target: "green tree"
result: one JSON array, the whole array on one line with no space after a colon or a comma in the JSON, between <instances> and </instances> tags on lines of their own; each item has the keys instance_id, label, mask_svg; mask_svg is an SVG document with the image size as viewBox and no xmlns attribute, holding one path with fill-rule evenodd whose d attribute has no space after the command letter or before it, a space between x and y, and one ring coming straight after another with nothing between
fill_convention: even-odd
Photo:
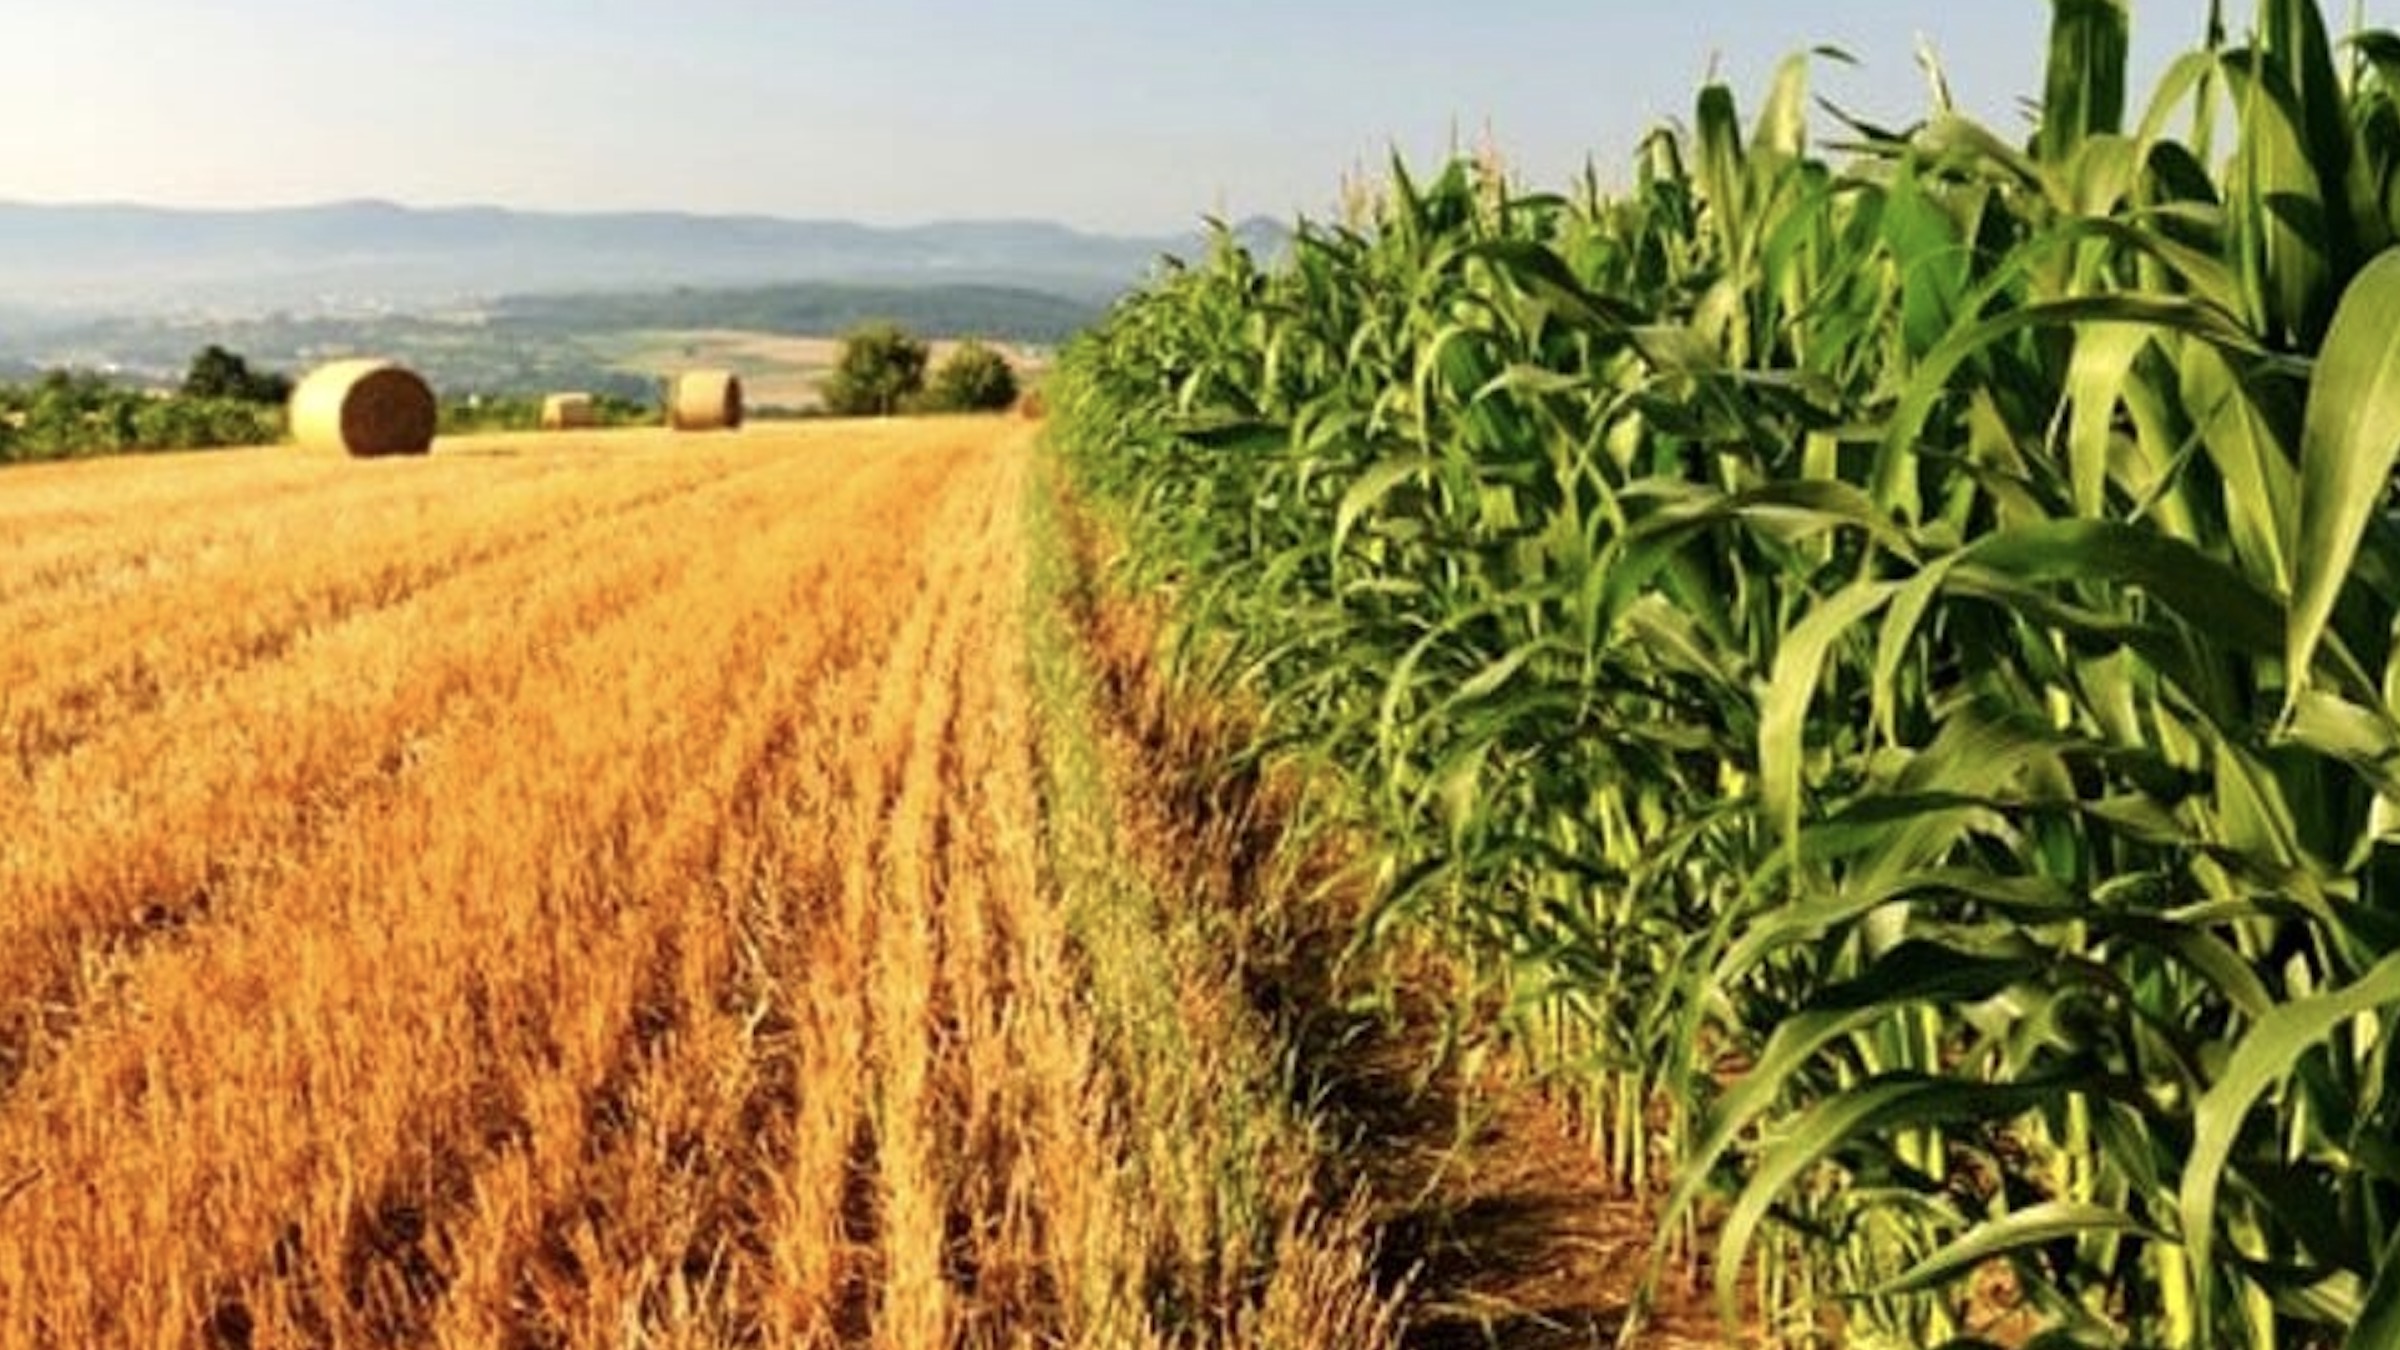
<instances>
[{"instance_id":1,"label":"green tree","mask_svg":"<svg viewBox=\"0 0 2400 1350\"><path fill-rule=\"evenodd\" d=\"M195 355L181 388L184 397L202 399L224 399L257 403L283 403L291 396L292 384L288 377L272 372L253 370L244 357L216 344L210 344Z\"/></svg>"},{"instance_id":2,"label":"green tree","mask_svg":"<svg viewBox=\"0 0 2400 1350\"><path fill-rule=\"evenodd\" d=\"M934 371L921 404L929 411L950 412L988 411L1008 408L1017 400L1018 388L1015 372L1004 355L988 344L971 340L963 343Z\"/></svg>"},{"instance_id":3,"label":"green tree","mask_svg":"<svg viewBox=\"0 0 2400 1350\"><path fill-rule=\"evenodd\" d=\"M888 416L906 407L923 389L930 349L894 322L875 322L853 329L846 335L833 373L824 381L821 392L829 411L841 416Z\"/></svg>"}]
</instances>

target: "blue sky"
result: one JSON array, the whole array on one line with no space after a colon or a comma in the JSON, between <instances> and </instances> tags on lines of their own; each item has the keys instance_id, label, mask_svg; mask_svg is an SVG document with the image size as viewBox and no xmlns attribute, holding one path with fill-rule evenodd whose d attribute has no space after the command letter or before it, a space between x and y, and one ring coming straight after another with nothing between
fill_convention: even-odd
<instances>
[{"instance_id":1,"label":"blue sky","mask_svg":"<svg viewBox=\"0 0 2400 1350\"><path fill-rule=\"evenodd\" d=\"M1752 95L1784 53L1825 41L1846 47L1864 66L1823 70L1818 89L1847 107L1901 121L1925 104L1917 38L1936 47L1962 104L2013 126L2017 99L2037 93L2049 5L2039 0L1663 0L1218 0L1213 5L1144 0L476 0L5 0L0 28L0 199L261 205L371 196L416 203L751 212L892 222L961 217L1042 217L1116 231L1177 229L1202 213L1323 211L1345 170L1380 163L1390 146L1422 159L1488 127L1526 178L1556 185L1590 158L1612 177L1646 125L1686 113L1699 79L1715 67ZM2200 32L2204 3L2136 0L2137 46L2152 69ZM2400 28L2400 0L2369 0L2370 23ZM2341 26L2353 0L2328 0Z\"/></svg>"}]
</instances>

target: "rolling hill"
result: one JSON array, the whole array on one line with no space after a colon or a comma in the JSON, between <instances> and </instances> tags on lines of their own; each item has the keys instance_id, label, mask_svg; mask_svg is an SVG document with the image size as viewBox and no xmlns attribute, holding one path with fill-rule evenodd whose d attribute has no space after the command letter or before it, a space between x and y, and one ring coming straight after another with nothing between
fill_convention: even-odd
<instances>
[{"instance_id":1,"label":"rolling hill","mask_svg":"<svg viewBox=\"0 0 2400 1350\"><path fill-rule=\"evenodd\" d=\"M963 221L888 228L846 222L669 213L565 214L478 207L426 209L364 200L308 207L247 210L184 210L122 205L40 205L0 202L0 315L27 310L113 316L200 311L213 313L407 311L504 295L694 287L742 287L815 281L886 285L979 284L1038 290L1086 301L1110 299L1148 272L1162 254L1188 254L1200 247L1200 234L1149 238L1091 234L1046 221ZM1281 227L1261 222L1243 226L1245 233L1273 247L1283 239Z\"/></svg>"}]
</instances>

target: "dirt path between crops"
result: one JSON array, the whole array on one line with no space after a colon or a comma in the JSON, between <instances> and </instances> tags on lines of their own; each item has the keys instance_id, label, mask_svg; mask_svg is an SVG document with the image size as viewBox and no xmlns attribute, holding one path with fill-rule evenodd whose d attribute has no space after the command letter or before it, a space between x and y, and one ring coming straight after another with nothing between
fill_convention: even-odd
<instances>
[{"instance_id":1,"label":"dirt path between crops","mask_svg":"<svg viewBox=\"0 0 2400 1350\"><path fill-rule=\"evenodd\" d=\"M1403 990L1396 1010L1348 1012L1367 993L1360 970L1344 970L1347 908L1359 891L1343 879L1339 846L1299 844L1289 835L1299 789L1226 766L1237 733L1169 691L1153 664L1156 619L1104 590L1103 544L1084 530L1074 540L1083 585L1069 599L1085 648L1099 668L1126 829L1163 889L1239 916L1245 957L1233 973L1293 1066L1292 1096L1321 1130L1322 1192L1367 1196L1378 1286L1403 1295L1398 1344L1414 1350L1564 1350L1618 1346L1656 1231L1651 1204L1617 1186L1556 1105L1496 1072L1471 1081L1454 1067L1435 1071L1442 1013L1427 989ZM1698 1286L1670 1276L1631 1346L1638 1350L1718 1350L1747 1342L1727 1336Z\"/></svg>"}]
</instances>

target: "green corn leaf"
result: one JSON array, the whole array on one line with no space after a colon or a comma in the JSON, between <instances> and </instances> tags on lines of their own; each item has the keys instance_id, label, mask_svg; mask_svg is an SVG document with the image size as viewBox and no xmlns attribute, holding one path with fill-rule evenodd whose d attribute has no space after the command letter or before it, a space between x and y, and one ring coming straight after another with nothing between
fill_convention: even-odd
<instances>
[{"instance_id":1,"label":"green corn leaf","mask_svg":"<svg viewBox=\"0 0 2400 1350\"><path fill-rule=\"evenodd\" d=\"M1383 736L1396 739L1400 736L1401 704L1424 683L1419 672L1426 660L1444 643L1475 624L1508 607L1512 602L1504 597L1462 607L1443 618L1441 622L1409 645L1392 668L1379 701L1376 722Z\"/></svg>"},{"instance_id":2,"label":"green corn leaf","mask_svg":"<svg viewBox=\"0 0 2400 1350\"><path fill-rule=\"evenodd\" d=\"M2360 980L2337 993L2296 1000L2274 1008L2241 1038L2221 1076L2199 1103L2195 1113L2195 1136L2179 1192L2183 1234L2198 1288L2197 1309L2200 1343L2212 1343L2213 1307L2212 1288L2219 1276L2215 1269L2217 1201L2236 1144L2260 1097L2294 1073L2303 1057L2321 1045L2339 1026L2361 1015L2381 1011L2400 1001L2400 955L2388 956Z\"/></svg>"},{"instance_id":3,"label":"green corn leaf","mask_svg":"<svg viewBox=\"0 0 2400 1350\"><path fill-rule=\"evenodd\" d=\"M2145 165L2142 147L2127 137L2112 135L2095 135L2086 140L2066 166L2062 175L2072 209L2080 216L2104 217L2121 209L2138 186Z\"/></svg>"},{"instance_id":4,"label":"green corn leaf","mask_svg":"<svg viewBox=\"0 0 2400 1350\"><path fill-rule=\"evenodd\" d=\"M1873 888L1855 887L1838 894L1779 907L1746 930L1721 959L1711 978L1722 987L1731 987L1777 949L1821 940L1831 929L1855 921L1884 906L1924 894L1956 894L1991 905L2024 910L2066 908L2071 898L2055 883L2039 877L2008 877L1964 869L1941 869L1907 876L1892 884Z\"/></svg>"},{"instance_id":5,"label":"green corn leaf","mask_svg":"<svg viewBox=\"0 0 2400 1350\"><path fill-rule=\"evenodd\" d=\"M1735 100L1730 89L1718 83L1703 88L1698 100L1694 133L1699 147L1698 184L1715 226L1719 247L1727 259L1743 259L1747 238L1746 163Z\"/></svg>"},{"instance_id":6,"label":"green corn leaf","mask_svg":"<svg viewBox=\"0 0 2400 1350\"><path fill-rule=\"evenodd\" d=\"M1863 1295L1869 1298L1888 1298L1928 1290L1971 1273L1989 1261L2023 1249L2095 1234L2138 1234L2155 1239L2160 1236L2151 1228L2119 1210L2100 1206L2057 1201L2039 1204L1975 1228L1900 1275Z\"/></svg>"},{"instance_id":7,"label":"green corn leaf","mask_svg":"<svg viewBox=\"0 0 2400 1350\"><path fill-rule=\"evenodd\" d=\"M1817 606L1784 640L1779 649L1762 706L1759 751L1761 794L1770 820L1789 848L1799 847L1805 728L1808 709L1822 680L1825 663L1835 643L1893 599L1901 587L1892 583L1865 582L1854 585Z\"/></svg>"},{"instance_id":8,"label":"green corn leaf","mask_svg":"<svg viewBox=\"0 0 2400 1350\"><path fill-rule=\"evenodd\" d=\"M2043 163L1971 119L1946 112L1936 113L1918 137L1919 146L1934 157L1975 163L1997 169L2016 184L2038 194L2050 194L2052 177L2045 173Z\"/></svg>"},{"instance_id":9,"label":"green corn leaf","mask_svg":"<svg viewBox=\"0 0 2400 1350\"><path fill-rule=\"evenodd\" d=\"M1436 716L1437 720L1456 715L1464 707L1490 698L1516 678L1526 666L1546 655L1566 654L1567 649L1564 643L1551 639L1541 639L1522 644L1499 659L1489 663L1467 680L1446 700Z\"/></svg>"},{"instance_id":10,"label":"green corn leaf","mask_svg":"<svg viewBox=\"0 0 2400 1350\"><path fill-rule=\"evenodd\" d=\"M2400 34L2389 30L2374 30L2354 34L2348 41L2358 55L2372 70L2376 80L2387 95L2400 96Z\"/></svg>"},{"instance_id":11,"label":"green corn leaf","mask_svg":"<svg viewBox=\"0 0 2400 1350\"><path fill-rule=\"evenodd\" d=\"M1800 53L1787 57L1778 69L1771 91L1758 119L1752 142L1754 152L1795 159L1805 152L1807 144L1808 77L1810 72L1810 54Z\"/></svg>"},{"instance_id":12,"label":"green corn leaf","mask_svg":"<svg viewBox=\"0 0 2400 1350\"><path fill-rule=\"evenodd\" d=\"M1460 259L1485 262L1519 286L1559 308L1582 326L1601 335L1619 334L1649 319L1642 311L1589 289L1555 251L1537 242L1519 239L1498 239L1477 242L1461 251Z\"/></svg>"},{"instance_id":13,"label":"green corn leaf","mask_svg":"<svg viewBox=\"0 0 2400 1350\"><path fill-rule=\"evenodd\" d=\"M2127 96L2126 68L2129 54L2131 18L2127 0L2053 0L2053 18L2043 114L2038 144L2041 157L2050 164L2064 164L2092 137L2121 130Z\"/></svg>"},{"instance_id":14,"label":"green corn leaf","mask_svg":"<svg viewBox=\"0 0 2400 1350\"><path fill-rule=\"evenodd\" d=\"M2193 99L2207 97L2211 83L2217 74L2218 58L2213 51L2203 49L2187 52L2173 61L2154 89L2149 106L2137 130L2137 140L2145 146L2154 146L2165 140L2171 120Z\"/></svg>"},{"instance_id":15,"label":"green corn leaf","mask_svg":"<svg viewBox=\"0 0 2400 1350\"><path fill-rule=\"evenodd\" d=\"M1924 192L1915 163L1904 163L1886 196L1881 222L1884 241L1892 251L1901 275L1904 340L1912 356L1930 351L1957 322L1965 305L1973 258L1954 219Z\"/></svg>"},{"instance_id":16,"label":"green corn leaf","mask_svg":"<svg viewBox=\"0 0 2400 1350\"><path fill-rule=\"evenodd\" d=\"M2319 360L2309 397L2302 447L2299 513L2289 547L2295 579L2287 648L2288 685L2293 699L2303 690L2370 523L2400 461L2400 249L2385 253L2359 276L2343 298Z\"/></svg>"},{"instance_id":17,"label":"green corn leaf","mask_svg":"<svg viewBox=\"0 0 2400 1350\"><path fill-rule=\"evenodd\" d=\"M2249 272L2253 322L2273 336L2304 346L2313 344L2322 331L2337 276L2327 185L2320 172L2331 168L2312 157L2303 115L2285 72L2255 52L2228 54L2221 67L2240 111L2241 145L2228 198L2238 253Z\"/></svg>"},{"instance_id":18,"label":"green corn leaf","mask_svg":"<svg viewBox=\"0 0 2400 1350\"><path fill-rule=\"evenodd\" d=\"M2400 728L2388 706L2378 703L2367 707L2312 689L2298 694L2282 732L2285 740L2359 769L2385 796L2400 799Z\"/></svg>"},{"instance_id":19,"label":"green corn leaf","mask_svg":"<svg viewBox=\"0 0 2400 1350\"><path fill-rule=\"evenodd\" d=\"M1735 521L1780 528L1789 540L1841 528L1856 528L1899 557L1913 560L1917 550L1912 540L1878 509L1865 493L1847 482L1816 480L1784 480L1734 494L1689 494L1647 517L1626 534L1628 547L1645 547L1680 542L1710 527ZM1664 494L1635 488L1622 495L1629 502Z\"/></svg>"},{"instance_id":20,"label":"green corn leaf","mask_svg":"<svg viewBox=\"0 0 2400 1350\"><path fill-rule=\"evenodd\" d=\"M1737 1139L1789 1088L1796 1075L1830 1043L1908 1008L1979 1002L2041 975L2049 966L2038 958L1985 958L1927 942L1907 942L1880 958L1864 975L1823 992L1809 1007L1779 1021L1755 1062L1711 1113L1707 1133L1687 1156L1664 1211L1670 1218L1686 1211Z\"/></svg>"},{"instance_id":21,"label":"green corn leaf","mask_svg":"<svg viewBox=\"0 0 2400 1350\"><path fill-rule=\"evenodd\" d=\"M2102 516L2109 468L2115 450L2116 418L2136 361L2154 336L2148 328L2131 324L2097 323L2081 326L2067 380L2067 395L2073 412L2068 427L2067 451L2077 513L2092 519Z\"/></svg>"},{"instance_id":22,"label":"green corn leaf","mask_svg":"<svg viewBox=\"0 0 2400 1350\"><path fill-rule=\"evenodd\" d=\"M1331 542L1331 552L1339 557L1360 519L1375 509L1396 489L1414 479L1431 473L1439 467L1439 460L1429 455L1406 455L1387 460L1363 472L1345 493L1338 507Z\"/></svg>"},{"instance_id":23,"label":"green corn leaf","mask_svg":"<svg viewBox=\"0 0 2400 1350\"><path fill-rule=\"evenodd\" d=\"M2281 75L2280 83L2290 90L2304 134L2308 157L2327 183L2340 183L2346 175L2353 142L2346 116L2347 93L2334 63L2332 46L2319 0L2261 0L2260 41L2271 67ZM2330 242L2338 254L2350 241L2346 220L2335 219L2336 237Z\"/></svg>"},{"instance_id":24,"label":"green corn leaf","mask_svg":"<svg viewBox=\"0 0 2400 1350\"><path fill-rule=\"evenodd\" d=\"M2264 1016L2276 1002L2255 968L2235 948L2193 924L2164 921L2153 923L2130 920L2121 925L2111 925L2111 931L2129 931L2164 950L2170 950L2204 978L2245 1016L2254 1019Z\"/></svg>"},{"instance_id":25,"label":"green corn leaf","mask_svg":"<svg viewBox=\"0 0 2400 1350\"><path fill-rule=\"evenodd\" d=\"M2207 344L2184 344L2178 362L2184 408L2198 421L2203 445L2225 484L2225 511L2234 549L2250 578L2275 594L2289 594L2290 578L2287 532L2298 508L2297 447L2284 448L2230 359Z\"/></svg>"},{"instance_id":26,"label":"green corn leaf","mask_svg":"<svg viewBox=\"0 0 2400 1350\"><path fill-rule=\"evenodd\" d=\"M2243 301L2239 278L2221 257L2190 245L2158 230L2155 222L2134 223L2115 219L2096 219L2073 222L2060 230L2063 237L2102 241L2133 258L2147 259L2164 267L2177 288L2216 314L2240 313Z\"/></svg>"},{"instance_id":27,"label":"green corn leaf","mask_svg":"<svg viewBox=\"0 0 2400 1350\"><path fill-rule=\"evenodd\" d=\"M2113 521L2060 520L2013 529L1989 536L1966 550L1962 561L2027 582L2104 583L2140 587L2186 622L2242 649L2263 654L2274 652L2284 625L2283 608L2236 571L2184 541Z\"/></svg>"},{"instance_id":28,"label":"green corn leaf","mask_svg":"<svg viewBox=\"0 0 2400 1350\"><path fill-rule=\"evenodd\" d=\"M2243 1268L2261 1279L2268 1304L2275 1311L2303 1324L2326 1328L2351 1327L2358 1323L2365 1310L2365 1286L2352 1271L2339 1271L2313 1282L2294 1272L2244 1262ZM2311 1203L2322 1204L2316 1197L2310 1197Z\"/></svg>"},{"instance_id":29,"label":"green corn leaf","mask_svg":"<svg viewBox=\"0 0 2400 1350\"><path fill-rule=\"evenodd\" d=\"M1947 714L1933 744L1912 758L1890 792L1871 795L1807 830L1801 856L1815 862L1858 854L1860 861L1846 883L1863 893L1898 884L1903 877L1933 865L1975 821L1992 813L1992 798L2004 784L2057 759L2060 748L2055 734L2029 709L1989 698L1967 700Z\"/></svg>"},{"instance_id":30,"label":"green corn leaf","mask_svg":"<svg viewBox=\"0 0 2400 1350\"><path fill-rule=\"evenodd\" d=\"M1773 1207L1793 1185L1839 1150L1903 1129L1954 1125L1969 1121L2009 1119L2071 1097L2075 1088L2061 1083L2033 1082L1998 1084L1897 1076L1868 1082L1814 1105L1776 1138L1726 1217L1716 1248L1715 1288L1721 1317L1731 1326L1738 1316L1740 1284L1750 1247Z\"/></svg>"},{"instance_id":31,"label":"green corn leaf","mask_svg":"<svg viewBox=\"0 0 2400 1350\"><path fill-rule=\"evenodd\" d=\"M1620 620L1627 635L1669 668L1700 676L1723 690L1729 696L1740 696L1746 689L1690 617L1659 595L1645 595L1628 606Z\"/></svg>"},{"instance_id":32,"label":"green corn leaf","mask_svg":"<svg viewBox=\"0 0 2400 1350\"><path fill-rule=\"evenodd\" d=\"M1901 669L1916 647L1922 623L1958 562L1958 554L1941 560L1904 584L1896 594L1881 626L1871 687L1873 709L1878 730L1887 743L1897 743Z\"/></svg>"},{"instance_id":33,"label":"green corn leaf","mask_svg":"<svg viewBox=\"0 0 2400 1350\"><path fill-rule=\"evenodd\" d=\"M2373 1280L2344 1344L2345 1350L2382 1350L2386 1347L2400 1346L2400 1234L2396 1234L2381 1255Z\"/></svg>"},{"instance_id":34,"label":"green corn leaf","mask_svg":"<svg viewBox=\"0 0 2400 1350\"><path fill-rule=\"evenodd\" d=\"M2260 350L2256 337L2234 317L2212 306L2183 297L2148 295L2126 292L2022 305L1958 327L1935 348L1913 372L1885 431L1878 473L1878 500L1893 503L1934 409L1949 392L1951 382L1970 361L2005 338L2034 328L2069 328L2085 322L2148 326L2163 335L2178 334L2237 353L2256 354Z\"/></svg>"}]
</instances>

